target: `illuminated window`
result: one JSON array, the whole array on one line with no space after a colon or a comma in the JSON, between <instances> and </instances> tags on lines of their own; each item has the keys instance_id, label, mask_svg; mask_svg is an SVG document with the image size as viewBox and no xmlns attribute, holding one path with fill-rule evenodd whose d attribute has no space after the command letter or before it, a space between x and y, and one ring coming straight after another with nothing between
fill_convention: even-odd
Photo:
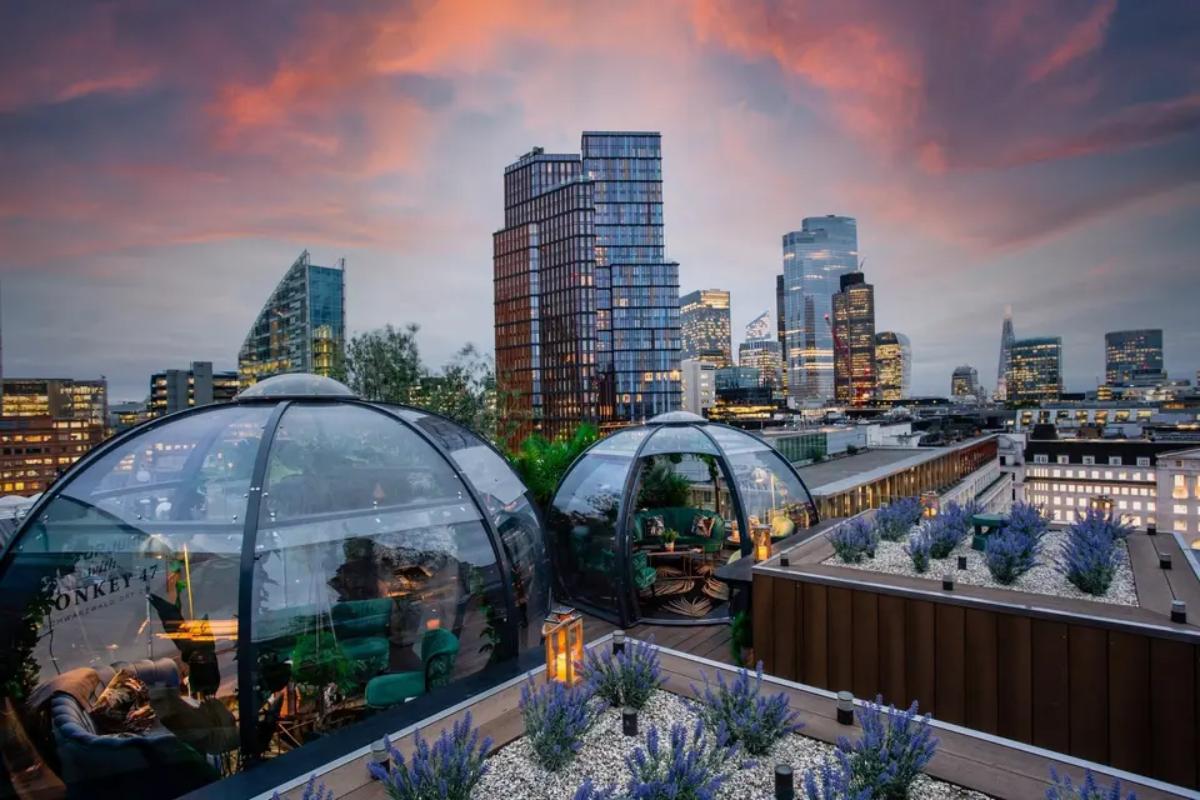
<instances>
[{"instance_id":1,"label":"illuminated window","mask_svg":"<svg viewBox=\"0 0 1200 800\"><path fill-rule=\"evenodd\" d=\"M1188 529L1187 520L1176 519L1173 524L1173 531L1181 533L1186 533Z\"/></svg>"},{"instance_id":2,"label":"illuminated window","mask_svg":"<svg viewBox=\"0 0 1200 800\"><path fill-rule=\"evenodd\" d=\"M1173 507L1173 513L1179 515L1188 515L1188 506L1183 504L1175 504Z\"/></svg>"},{"instance_id":3,"label":"illuminated window","mask_svg":"<svg viewBox=\"0 0 1200 800\"><path fill-rule=\"evenodd\" d=\"M1186 476L1177 474L1173 476L1172 495L1173 499L1186 499L1188 495L1186 483Z\"/></svg>"}]
</instances>

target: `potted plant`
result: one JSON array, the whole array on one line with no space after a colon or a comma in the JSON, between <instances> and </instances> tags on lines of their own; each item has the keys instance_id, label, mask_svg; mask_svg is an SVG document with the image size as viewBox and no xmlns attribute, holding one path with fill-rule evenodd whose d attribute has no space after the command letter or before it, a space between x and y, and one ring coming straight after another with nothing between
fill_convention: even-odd
<instances>
[{"instance_id":1,"label":"potted plant","mask_svg":"<svg viewBox=\"0 0 1200 800\"><path fill-rule=\"evenodd\" d=\"M674 552L676 540L679 538L679 533L675 530L671 528L668 528L663 531L662 537L665 549L668 552Z\"/></svg>"}]
</instances>

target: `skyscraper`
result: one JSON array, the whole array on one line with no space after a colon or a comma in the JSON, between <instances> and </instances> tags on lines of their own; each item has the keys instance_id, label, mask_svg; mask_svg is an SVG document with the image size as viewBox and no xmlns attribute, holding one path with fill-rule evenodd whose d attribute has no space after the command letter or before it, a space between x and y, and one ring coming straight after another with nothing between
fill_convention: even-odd
<instances>
[{"instance_id":1,"label":"skyscraper","mask_svg":"<svg viewBox=\"0 0 1200 800\"><path fill-rule=\"evenodd\" d=\"M600 421L595 371L596 353L596 273L594 184L583 177L581 156L575 154L557 155L535 148L504 170L505 227L494 234L495 343L497 387L513 425L512 438L517 442L536 429L551 438L567 432L582 421Z\"/></svg>"},{"instance_id":2,"label":"skyscraper","mask_svg":"<svg viewBox=\"0 0 1200 800\"><path fill-rule=\"evenodd\" d=\"M786 396L788 390L788 371L786 357L787 352L786 337L786 329L785 299L786 295L784 275L779 273L776 277L776 313L777 339L779 344L781 361L780 380L780 387Z\"/></svg>"},{"instance_id":3,"label":"skyscraper","mask_svg":"<svg viewBox=\"0 0 1200 800\"><path fill-rule=\"evenodd\" d=\"M711 363L693 359L682 359L681 364L681 381L682 409L698 415L704 415L706 410L714 406L716 401L715 386L715 374L718 368Z\"/></svg>"},{"instance_id":4,"label":"skyscraper","mask_svg":"<svg viewBox=\"0 0 1200 800\"><path fill-rule=\"evenodd\" d=\"M978 372L973 366L964 365L954 368L951 383L951 397L968 397L975 398L979 396Z\"/></svg>"},{"instance_id":5,"label":"skyscraper","mask_svg":"<svg viewBox=\"0 0 1200 800\"><path fill-rule=\"evenodd\" d=\"M910 392L912 355L910 341L906 335L890 331L877 332L875 337L877 390L878 397L881 401L890 402L900 401L908 397Z\"/></svg>"},{"instance_id":6,"label":"skyscraper","mask_svg":"<svg viewBox=\"0 0 1200 800\"><path fill-rule=\"evenodd\" d=\"M29 378L7 377L0 380L3 399L3 416L46 416L58 421L83 421L103 427L107 424L107 380L103 378L95 380L64 378Z\"/></svg>"},{"instance_id":7,"label":"skyscraper","mask_svg":"<svg viewBox=\"0 0 1200 800\"><path fill-rule=\"evenodd\" d=\"M1061 337L1038 337L1015 340L1011 346L1010 368L1007 377L1007 396L1009 401L1020 403L1058 400L1062 391L1061 364Z\"/></svg>"},{"instance_id":8,"label":"skyscraper","mask_svg":"<svg viewBox=\"0 0 1200 800\"><path fill-rule=\"evenodd\" d=\"M1011 362L1011 349L1015 338L1012 321L1012 306L1006 306L1002 329L995 399L1001 402L1008 400L1008 378Z\"/></svg>"},{"instance_id":9,"label":"skyscraper","mask_svg":"<svg viewBox=\"0 0 1200 800\"><path fill-rule=\"evenodd\" d=\"M856 271L840 275L840 290L832 297L835 395L838 402L864 404L874 399L876 386L875 359L875 311L873 285L866 283L862 272Z\"/></svg>"},{"instance_id":10,"label":"skyscraper","mask_svg":"<svg viewBox=\"0 0 1200 800\"><path fill-rule=\"evenodd\" d=\"M596 361L602 421L625 422L637 421L680 408L680 335L678 263L665 259L661 134L652 132L584 132L582 136L583 173L594 182L595 209Z\"/></svg>"},{"instance_id":11,"label":"skyscraper","mask_svg":"<svg viewBox=\"0 0 1200 800\"><path fill-rule=\"evenodd\" d=\"M730 293L726 290L709 289L690 292L679 299L682 342L682 358L709 362L718 367L732 366L730 306Z\"/></svg>"},{"instance_id":12,"label":"skyscraper","mask_svg":"<svg viewBox=\"0 0 1200 800\"><path fill-rule=\"evenodd\" d=\"M781 361L781 347L776 337L777 329L772 324L769 312L763 312L746 326L744 341L739 345L738 366L743 367L750 367L759 371L759 386L775 388L780 387Z\"/></svg>"},{"instance_id":13,"label":"skyscraper","mask_svg":"<svg viewBox=\"0 0 1200 800\"><path fill-rule=\"evenodd\" d=\"M1160 381L1166 379L1163 370L1163 337L1161 328L1109 332L1105 334L1106 374L1105 379L1109 385L1128 383L1138 380L1147 381Z\"/></svg>"},{"instance_id":14,"label":"skyscraper","mask_svg":"<svg viewBox=\"0 0 1200 800\"><path fill-rule=\"evenodd\" d=\"M834 355L832 331L832 298L839 290L839 276L858 269L857 223L854 218L830 215L803 219L801 230L783 235L783 254L786 332L785 355L789 396L798 401L828 402L834 395Z\"/></svg>"},{"instance_id":15,"label":"skyscraper","mask_svg":"<svg viewBox=\"0 0 1200 800\"><path fill-rule=\"evenodd\" d=\"M678 264L665 259L662 213L661 134L584 132L581 154L551 155L536 147L505 170L505 227L494 235L495 305L497 386L517 424L516 439L537 428L552 438L586 419L609 425L635 421L679 407L681 400Z\"/></svg>"},{"instance_id":16,"label":"skyscraper","mask_svg":"<svg viewBox=\"0 0 1200 800\"><path fill-rule=\"evenodd\" d=\"M340 367L344 354L345 330L345 260L340 258L332 268L312 264L309 252L305 249L290 267L271 294L251 326L240 351L238 361L239 382L243 388L273 375L300 372L329 376Z\"/></svg>"}]
</instances>

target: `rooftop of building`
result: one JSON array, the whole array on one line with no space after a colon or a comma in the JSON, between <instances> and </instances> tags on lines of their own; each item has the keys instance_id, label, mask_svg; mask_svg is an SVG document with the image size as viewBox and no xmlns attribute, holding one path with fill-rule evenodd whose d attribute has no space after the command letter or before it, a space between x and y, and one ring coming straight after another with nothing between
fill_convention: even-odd
<instances>
[{"instance_id":1,"label":"rooftop of building","mask_svg":"<svg viewBox=\"0 0 1200 800\"><path fill-rule=\"evenodd\" d=\"M798 468L799 474L813 495L826 495L835 494L888 476L919 465L985 440L991 435L987 434L943 447L899 448L874 448L854 454Z\"/></svg>"}]
</instances>

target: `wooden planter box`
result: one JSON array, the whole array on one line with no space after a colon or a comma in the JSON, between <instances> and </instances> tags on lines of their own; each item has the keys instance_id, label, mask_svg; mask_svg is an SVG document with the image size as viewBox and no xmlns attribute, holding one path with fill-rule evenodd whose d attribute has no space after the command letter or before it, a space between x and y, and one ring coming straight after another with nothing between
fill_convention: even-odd
<instances>
[{"instance_id":1,"label":"wooden planter box","mask_svg":"<svg viewBox=\"0 0 1200 800\"><path fill-rule=\"evenodd\" d=\"M1200 588L1192 567L1173 536L1136 533L1128 541L1141 608L958 584L943 592L940 573L926 580L820 564L834 553L825 536L817 536L786 550L789 566L781 567L778 554L752 569L752 610L755 651L768 673L829 690L851 690L857 698L882 695L887 702L906 707L912 700L941 720L1188 787L1200 786ZM1170 622L1170 605L1173 598L1186 600L1190 623ZM1171 553L1173 570L1159 569L1157 552Z\"/></svg>"},{"instance_id":2,"label":"wooden planter box","mask_svg":"<svg viewBox=\"0 0 1200 800\"><path fill-rule=\"evenodd\" d=\"M1052 752L987 735L935 720L936 735L942 743L927 771L932 776L999 797L1044 797L1050 766L1082 778L1084 769L1091 769L1106 783L1116 776L1142 800L1192 796L1183 789ZM470 710L476 725L500 747L524 734L518 703L523 676L504 683L468 701L398 732L393 738L401 752L411 753L413 731L419 728L426 739L432 739ZM793 708L801 710L805 735L831 743L841 736L856 738L860 731L856 726L836 722L835 697L831 692L768 676L769 691L786 691ZM359 749L329 764L316 772L338 799L387 800L384 790L367 777L366 752ZM684 696L693 697L690 686L701 682L703 670L711 679L718 670L733 675L733 667L662 647L660 654L668 691ZM299 800L307 774L278 788L283 799ZM608 648L611 634L591 645ZM526 673L541 681L544 667ZM268 800L270 791L253 799Z\"/></svg>"}]
</instances>

